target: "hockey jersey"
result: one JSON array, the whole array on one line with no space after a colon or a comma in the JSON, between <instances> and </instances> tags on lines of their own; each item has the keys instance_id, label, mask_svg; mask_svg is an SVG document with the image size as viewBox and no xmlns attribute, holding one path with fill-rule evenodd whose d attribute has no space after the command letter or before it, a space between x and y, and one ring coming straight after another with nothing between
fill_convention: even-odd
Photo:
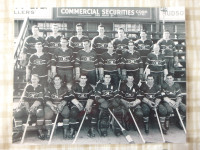
<instances>
[{"instance_id":1,"label":"hockey jersey","mask_svg":"<svg viewBox=\"0 0 200 150\"><path fill-rule=\"evenodd\" d=\"M156 43L159 45L162 52L162 55L163 53L165 57L172 57L177 56L177 54L174 42L171 40L167 40L167 41L163 39L161 39Z\"/></svg>"},{"instance_id":2,"label":"hockey jersey","mask_svg":"<svg viewBox=\"0 0 200 150\"><path fill-rule=\"evenodd\" d=\"M139 39L134 42L138 52L139 52L141 57L145 57L151 52L153 43L150 39L149 41L148 39L144 41L140 39Z\"/></svg>"},{"instance_id":3,"label":"hockey jersey","mask_svg":"<svg viewBox=\"0 0 200 150\"><path fill-rule=\"evenodd\" d=\"M62 36L60 35L59 35L56 37L55 37L51 35L52 36L48 36L46 39L47 46L48 48L48 53L52 55L53 55L55 50L60 47L60 40Z\"/></svg>"},{"instance_id":4,"label":"hockey jersey","mask_svg":"<svg viewBox=\"0 0 200 150\"><path fill-rule=\"evenodd\" d=\"M115 50L116 48L117 55L118 53L120 57L124 51L125 53L125 49L128 49L128 45L129 39L128 38L124 38L123 40L118 39L120 38L116 38L112 41L114 46Z\"/></svg>"}]
</instances>

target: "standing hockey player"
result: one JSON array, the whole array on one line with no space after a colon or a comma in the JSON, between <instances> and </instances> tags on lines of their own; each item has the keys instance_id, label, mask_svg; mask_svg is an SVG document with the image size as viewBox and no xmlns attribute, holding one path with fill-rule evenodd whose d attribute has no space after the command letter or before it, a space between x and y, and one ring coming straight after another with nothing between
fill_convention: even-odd
<instances>
[{"instance_id":1,"label":"standing hockey player","mask_svg":"<svg viewBox=\"0 0 200 150\"><path fill-rule=\"evenodd\" d=\"M118 54L115 53L114 48L112 43L110 43L112 42L108 43L108 51L102 54L102 55L99 62L99 72L100 78L102 81L104 74L109 73L111 76L111 84L115 86L116 87L118 87L119 82L120 66L119 67L120 63L120 62Z\"/></svg>"},{"instance_id":2,"label":"standing hockey player","mask_svg":"<svg viewBox=\"0 0 200 150\"><path fill-rule=\"evenodd\" d=\"M124 114L122 108L122 103L121 103L117 88L110 83L111 79L111 78L110 74L104 74L104 82L102 83L98 83L96 90L95 98L96 100L99 104L100 113L99 114L98 129L100 133L101 136L107 136L107 130L109 126L109 113L108 108L112 109L116 118L117 118L122 126ZM116 121L114 121L113 126L114 134L117 136L122 135L121 130L119 126Z\"/></svg>"},{"instance_id":3,"label":"standing hockey player","mask_svg":"<svg viewBox=\"0 0 200 150\"><path fill-rule=\"evenodd\" d=\"M151 51L151 47L153 44L152 40L148 39L147 40L147 35L145 30L143 30L140 32L140 36L141 38L135 41L135 46L137 47L137 51L140 53L141 58L143 62L143 68L145 68L145 64L147 60L147 56Z\"/></svg>"},{"instance_id":4,"label":"standing hockey player","mask_svg":"<svg viewBox=\"0 0 200 150\"><path fill-rule=\"evenodd\" d=\"M128 73L127 76L127 82L122 82L120 86L120 90L119 92L121 97L121 101L124 103L125 107L125 118L124 118L126 126L126 129L130 130L130 125L132 122L131 115L130 117L129 110L127 109L131 109L131 110L137 121L138 121L142 120L143 114L140 104L141 102L139 95L139 88L137 84L135 83L134 82L134 77L132 73Z\"/></svg>"},{"instance_id":5,"label":"standing hockey player","mask_svg":"<svg viewBox=\"0 0 200 150\"><path fill-rule=\"evenodd\" d=\"M35 45L37 42L41 42L44 47L45 45L45 40L41 37L39 35L39 27L37 25L33 25L32 28L32 35L28 36L25 40L23 48L23 51L21 55L22 58L20 59L22 60L21 63L22 66L26 66L28 63L29 59L32 54L36 53L36 49Z\"/></svg>"},{"instance_id":6,"label":"standing hockey player","mask_svg":"<svg viewBox=\"0 0 200 150\"><path fill-rule=\"evenodd\" d=\"M174 109L178 108L180 112L181 118L183 121L186 115L186 107L184 103L182 101L182 96L180 87L178 83L174 83L174 78L173 74L169 73L166 78L166 82L162 85L162 94L164 102L163 105L167 108L167 112L168 112L165 125L168 130L169 128L169 122L170 114L172 114ZM181 122L180 121L178 125L182 128Z\"/></svg>"},{"instance_id":7,"label":"standing hockey player","mask_svg":"<svg viewBox=\"0 0 200 150\"><path fill-rule=\"evenodd\" d=\"M53 57L52 55L51 66L52 74L54 77L57 73L60 77L61 76L62 81L67 83L71 83L73 79L73 68L75 60L74 59L73 51L72 49L68 47L68 40L65 38L61 38L60 45L61 43L61 47L55 50Z\"/></svg>"},{"instance_id":8,"label":"standing hockey player","mask_svg":"<svg viewBox=\"0 0 200 150\"><path fill-rule=\"evenodd\" d=\"M146 71L146 75L151 73L154 77L154 80L155 84L161 85L162 84L164 79L165 79L167 74L168 74L168 72L166 64L164 55L160 53L160 46L156 44L154 44L153 49L153 53L152 51L149 55L148 53L147 59L147 63L146 61L147 66L146 70L144 71Z\"/></svg>"},{"instance_id":9,"label":"standing hockey player","mask_svg":"<svg viewBox=\"0 0 200 150\"><path fill-rule=\"evenodd\" d=\"M36 121L36 123L38 131L38 138L42 140L46 139L45 138L45 136L42 130L42 129L44 122L44 118L43 99L43 95L44 91L42 86L39 83L39 79L38 75L34 74L32 74L31 79L31 84L29 84L25 87L24 91L24 95L22 95L22 101L20 101L20 104L18 108L14 110L13 115L15 119L15 127L17 128L18 132L18 136L22 136L23 132L22 123L26 121L27 120L27 116L29 115L31 116L30 119L29 123Z\"/></svg>"},{"instance_id":10,"label":"standing hockey player","mask_svg":"<svg viewBox=\"0 0 200 150\"><path fill-rule=\"evenodd\" d=\"M82 32L83 32L83 29L82 24L78 24L77 23L76 28L77 35L71 37L69 41L69 46L71 46L73 50L74 56L76 59L76 54L77 54L79 50L83 49L83 40L88 39L90 39L86 36L84 36Z\"/></svg>"},{"instance_id":11,"label":"standing hockey player","mask_svg":"<svg viewBox=\"0 0 200 150\"><path fill-rule=\"evenodd\" d=\"M52 35L51 35L46 38L46 42L47 44L48 50L47 52L52 56L54 53L56 49L60 47L60 40L62 36L58 33L59 29L59 28L58 24L53 24L52 27Z\"/></svg>"},{"instance_id":12,"label":"standing hockey player","mask_svg":"<svg viewBox=\"0 0 200 150\"><path fill-rule=\"evenodd\" d=\"M162 106L161 99L161 89L158 85L154 83L154 79L152 75L150 73L147 77L147 82L142 84L140 88L141 95L143 96L142 101L141 108L142 106L143 115L143 119L145 127L145 131L148 135L149 131L149 118L150 112L154 109L158 109L158 114L160 118L160 121L163 132L165 135L167 132L167 131L165 127L165 119L167 114L167 110L163 104Z\"/></svg>"},{"instance_id":13,"label":"standing hockey player","mask_svg":"<svg viewBox=\"0 0 200 150\"><path fill-rule=\"evenodd\" d=\"M139 52L136 51L135 48L134 44L132 40L131 39L128 43L128 51L123 53L121 57L121 65L122 73L122 77L126 77L126 75L128 72L133 74L134 76L134 80L137 85L140 79L142 79L143 75L143 67L141 58Z\"/></svg>"},{"instance_id":14,"label":"standing hockey player","mask_svg":"<svg viewBox=\"0 0 200 150\"><path fill-rule=\"evenodd\" d=\"M37 42L35 45L35 47L37 51L36 53L31 55L28 65L26 69L26 81L29 82L32 73L33 74L38 74L40 80L40 84L44 87L48 86L47 85L47 81L51 80L50 79L50 56L46 53L43 52L43 46L41 42Z\"/></svg>"},{"instance_id":15,"label":"standing hockey player","mask_svg":"<svg viewBox=\"0 0 200 150\"><path fill-rule=\"evenodd\" d=\"M87 74L88 78L88 82L93 86L97 85L96 84L97 78L96 69L98 66L98 62L97 57L95 51L91 49L90 45L90 41L87 39L83 41L83 45L84 49L80 50L77 54L76 60L75 63L76 74L76 78L77 80L80 76L80 74Z\"/></svg>"},{"instance_id":16,"label":"standing hockey player","mask_svg":"<svg viewBox=\"0 0 200 150\"><path fill-rule=\"evenodd\" d=\"M177 53L176 51L174 42L170 39L170 34L168 30L167 30L163 32L163 38L158 41L157 44L159 45L163 55L165 56L165 60L167 65L167 68L169 72L174 74L174 65L177 64L178 64L178 58Z\"/></svg>"},{"instance_id":17,"label":"standing hockey player","mask_svg":"<svg viewBox=\"0 0 200 150\"><path fill-rule=\"evenodd\" d=\"M72 92L74 95L74 99L71 100L71 104L70 119L70 133L69 138L74 138L75 134L75 130L76 131L78 127L77 126L78 124L76 119L83 115L83 111L86 111L87 114L89 114L90 123L89 125L88 136L90 137L94 137L95 135L95 133L94 128L97 122L97 108L93 105L94 99L94 94L93 89L91 85L87 83L88 78L87 75L83 74L81 74L80 77L80 81L79 83L75 83L72 87Z\"/></svg>"},{"instance_id":18,"label":"standing hockey player","mask_svg":"<svg viewBox=\"0 0 200 150\"><path fill-rule=\"evenodd\" d=\"M45 103L46 101L45 110L45 124L47 131L47 136L46 134L47 139L50 137L53 125L52 124L52 120L55 119L55 115L60 112L63 119L63 126L64 130L63 137L65 140L67 137L67 131L69 127L69 113L70 111L68 106L67 105L67 101L63 98L67 96L68 96L68 99L66 100L70 100L73 98L73 94L72 94L69 92L64 84L62 84L62 80L60 76L59 75L55 75L53 81L54 84L50 84L47 89L47 91L45 95Z\"/></svg>"},{"instance_id":19,"label":"standing hockey player","mask_svg":"<svg viewBox=\"0 0 200 150\"><path fill-rule=\"evenodd\" d=\"M123 28L119 28L118 31L118 38L116 38L112 41L114 46L114 49L116 49L116 53L120 56L121 56L123 52L127 51L128 46L128 42L129 40L130 39L126 38L126 36L125 32Z\"/></svg>"}]
</instances>

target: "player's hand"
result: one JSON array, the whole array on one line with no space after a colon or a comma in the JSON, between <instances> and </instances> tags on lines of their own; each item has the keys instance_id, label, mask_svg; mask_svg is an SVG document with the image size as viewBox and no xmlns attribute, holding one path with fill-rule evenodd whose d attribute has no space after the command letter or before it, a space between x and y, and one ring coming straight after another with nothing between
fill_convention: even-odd
<instances>
[{"instance_id":1,"label":"player's hand","mask_svg":"<svg viewBox=\"0 0 200 150\"><path fill-rule=\"evenodd\" d=\"M85 110L88 115L91 111L92 109L92 107L88 105L87 106L86 104Z\"/></svg>"},{"instance_id":2,"label":"player's hand","mask_svg":"<svg viewBox=\"0 0 200 150\"><path fill-rule=\"evenodd\" d=\"M33 105L32 105L29 110L29 113L32 115L36 114L37 107Z\"/></svg>"},{"instance_id":3,"label":"player's hand","mask_svg":"<svg viewBox=\"0 0 200 150\"><path fill-rule=\"evenodd\" d=\"M175 101L171 100L169 100L168 104L172 107L174 108L175 106Z\"/></svg>"},{"instance_id":4,"label":"player's hand","mask_svg":"<svg viewBox=\"0 0 200 150\"><path fill-rule=\"evenodd\" d=\"M147 104L152 108L156 107L155 106L155 103L149 100L148 99L148 103Z\"/></svg>"},{"instance_id":5,"label":"player's hand","mask_svg":"<svg viewBox=\"0 0 200 150\"><path fill-rule=\"evenodd\" d=\"M63 109L66 104L66 103L67 102L63 101L62 102L58 104L57 108L59 112L62 112Z\"/></svg>"},{"instance_id":6,"label":"player's hand","mask_svg":"<svg viewBox=\"0 0 200 150\"><path fill-rule=\"evenodd\" d=\"M58 109L56 105L55 104L51 104L50 108L54 111L54 113L58 114L56 113L58 113Z\"/></svg>"},{"instance_id":7,"label":"player's hand","mask_svg":"<svg viewBox=\"0 0 200 150\"><path fill-rule=\"evenodd\" d=\"M81 111L83 110L83 106L80 102L76 105L80 112Z\"/></svg>"},{"instance_id":8,"label":"player's hand","mask_svg":"<svg viewBox=\"0 0 200 150\"><path fill-rule=\"evenodd\" d=\"M175 102L174 106L172 107L175 109L179 107L179 102Z\"/></svg>"},{"instance_id":9,"label":"player's hand","mask_svg":"<svg viewBox=\"0 0 200 150\"><path fill-rule=\"evenodd\" d=\"M155 102L154 108L156 108L159 104L161 100L160 99L156 99Z\"/></svg>"}]
</instances>

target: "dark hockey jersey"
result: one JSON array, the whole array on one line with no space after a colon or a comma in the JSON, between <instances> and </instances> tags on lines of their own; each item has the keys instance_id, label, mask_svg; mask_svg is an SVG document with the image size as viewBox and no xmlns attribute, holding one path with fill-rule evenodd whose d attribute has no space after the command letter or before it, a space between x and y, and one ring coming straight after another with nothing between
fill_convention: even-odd
<instances>
[{"instance_id":1,"label":"dark hockey jersey","mask_svg":"<svg viewBox=\"0 0 200 150\"><path fill-rule=\"evenodd\" d=\"M112 41L114 46L115 50L116 48L117 55L118 53L120 57L125 50L126 49L128 49L128 45L129 39L128 38L124 38L123 40L118 39L120 38L116 38Z\"/></svg>"},{"instance_id":2,"label":"dark hockey jersey","mask_svg":"<svg viewBox=\"0 0 200 150\"><path fill-rule=\"evenodd\" d=\"M164 69L168 69L167 68L164 55L162 54L155 55L155 53L150 53L149 55L148 53L147 60L146 64L149 65L149 70L150 68L151 72L163 72Z\"/></svg>"},{"instance_id":3,"label":"dark hockey jersey","mask_svg":"<svg viewBox=\"0 0 200 150\"><path fill-rule=\"evenodd\" d=\"M96 54L94 50L92 50L89 52L83 51L85 50L80 50L77 54L77 56L75 62L75 67L80 67L80 69L86 71L90 71L95 70L98 66L98 62Z\"/></svg>"},{"instance_id":4,"label":"dark hockey jersey","mask_svg":"<svg viewBox=\"0 0 200 150\"><path fill-rule=\"evenodd\" d=\"M109 42L111 41L109 37L105 35L104 36L102 39L100 36L96 36L93 38L91 44L92 42L92 47L97 54L98 55L100 55L104 53L105 52L107 52L107 47Z\"/></svg>"},{"instance_id":5,"label":"dark hockey jersey","mask_svg":"<svg viewBox=\"0 0 200 150\"><path fill-rule=\"evenodd\" d=\"M83 49L83 42L82 44L83 40L88 39L90 39L86 36L82 36L80 39L76 36L72 36L69 41L69 46L71 46L73 50L73 53L76 55L77 54L79 50Z\"/></svg>"},{"instance_id":6,"label":"dark hockey jersey","mask_svg":"<svg viewBox=\"0 0 200 150\"><path fill-rule=\"evenodd\" d=\"M95 96L96 100L97 100L101 98L105 98L104 99L108 100L115 97L119 96L117 87L116 87L112 85L111 84L107 85L103 83L98 83L98 84L95 91L96 91Z\"/></svg>"},{"instance_id":7,"label":"dark hockey jersey","mask_svg":"<svg viewBox=\"0 0 200 150\"><path fill-rule=\"evenodd\" d=\"M162 86L162 90L163 94L162 92L163 97L168 97L174 100L176 100L177 97L181 97L182 96L181 93L181 89L178 83L175 83L171 86L170 86L165 82Z\"/></svg>"},{"instance_id":8,"label":"dark hockey jersey","mask_svg":"<svg viewBox=\"0 0 200 150\"><path fill-rule=\"evenodd\" d=\"M124 82L120 85L120 89L119 93L121 97L125 100L129 101L130 102L136 99L137 97L138 99L139 92L139 88L137 84L133 83L133 86L132 87L128 87L127 85L128 84Z\"/></svg>"},{"instance_id":9,"label":"dark hockey jersey","mask_svg":"<svg viewBox=\"0 0 200 150\"><path fill-rule=\"evenodd\" d=\"M127 71L131 71L140 70L138 69L143 67L143 65L139 52L135 51L134 52L133 54L132 54L128 52L123 53L121 57L121 67L122 69L126 69Z\"/></svg>"},{"instance_id":10,"label":"dark hockey jersey","mask_svg":"<svg viewBox=\"0 0 200 150\"><path fill-rule=\"evenodd\" d=\"M153 101L155 101L156 98L161 98L161 89L158 85L154 84L152 88L148 88L150 87L145 83L143 83L140 88L140 94L144 97L145 97L150 100Z\"/></svg>"},{"instance_id":11,"label":"dark hockey jersey","mask_svg":"<svg viewBox=\"0 0 200 150\"><path fill-rule=\"evenodd\" d=\"M167 40L167 41L163 39L161 39L156 43L159 45L162 52L162 55L163 53L165 57L172 57L177 56L177 52L176 51L174 42L171 40Z\"/></svg>"},{"instance_id":12,"label":"dark hockey jersey","mask_svg":"<svg viewBox=\"0 0 200 150\"><path fill-rule=\"evenodd\" d=\"M152 41L147 39L147 40L144 41L140 39L139 39L134 42L136 47L137 47L137 51L139 52L141 57L146 56L151 52L153 43Z\"/></svg>"},{"instance_id":13,"label":"dark hockey jersey","mask_svg":"<svg viewBox=\"0 0 200 150\"><path fill-rule=\"evenodd\" d=\"M43 95L44 91L43 87L39 84L38 85L35 89L32 84L28 84L25 88L24 90L25 92L23 96L23 100L26 102L28 102L30 106L36 101L40 101L42 103L44 102Z\"/></svg>"},{"instance_id":14,"label":"dark hockey jersey","mask_svg":"<svg viewBox=\"0 0 200 150\"><path fill-rule=\"evenodd\" d=\"M113 53L111 56L108 52L104 52L106 53L103 53L100 59L99 63L99 67L105 68L104 69L104 71L110 72L117 71L117 70L120 66L119 67L120 63L120 59L118 55L119 54Z\"/></svg>"},{"instance_id":15,"label":"dark hockey jersey","mask_svg":"<svg viewBox=\"0 0 200 150\"><path fill-rule=\"evenodd\" d=\"M92 86L90 84L86 84L84 87L80 86L80 85L79 83L75 83L72 87L72 92L75 98L80 101L87 101L89 99L93 99L94 101L94 92Z\"/></svg>"},{"instance_id":16,"label":"dark hockey jersey","mask_svg":"<svg viewBox=\"0 0 200 150\"><path fill-rule=\"evenodd\" d=\"M55 50L60 47L60 40L62 36L60 35L59 35L56 37L55 37L51 35L52 36L48 36L46 39L46 43L48 48L48 53L52 55L53 55Z\"/></svg>"},{"instance_id":17,"label":"dark hockey jersey","mask_svg":"<svg viewBox=\"0 0 200 150\"><path fill-rule=\"evenodd\" d=\"M52 55L51 64L53 66L55 66L60 69L72 69L74 65L75 60L74 59L73 50L70 48L64 51L60 48L56 49L53 56Z\"/></svg>"},{"instance_id":18,"label":"dark hockey jersey","mask_svg":"<svg viewBox=\"0 0 200 150\"><path fill-rule=\"evenodd\" d=\"M46 53L45 53L39 57L35 54L32 54L29 60L28 67L31 71L31 74L37 74L41 77L44 77L48 75L48 70L50 70L50 56Z\"/></svg>"}]
</instances>

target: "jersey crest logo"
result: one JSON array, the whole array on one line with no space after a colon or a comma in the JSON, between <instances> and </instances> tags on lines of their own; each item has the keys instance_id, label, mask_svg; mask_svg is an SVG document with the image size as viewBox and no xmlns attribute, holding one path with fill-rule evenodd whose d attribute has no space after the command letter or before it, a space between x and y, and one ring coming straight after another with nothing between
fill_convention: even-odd
<instances>
[{"instance_id":1,"label":"jersey crest logo","mask_svg":"<svg viewBox=\"0 0 200 150\"><path fill-rule=\"evenodd\" d=\"M34 64L37 65L43 65L42 59L36 59L35 61L34 59Z\"/></svg>"},{"instance_id":2,"label":"jersey crest logo","mask_svg":"<svg viewBox=\"0 0 200 150\"><path fill-rule=\"evenodd\" d=\"M83 48L83 46L82 42L74 42L75 47L82 48Z\"/></svg>"},{"instance_id":3,"label":"jersey crest logo","mask_svg":"<svg viewBox=\"0 0 200 150\"><path fill-rule=\"evenodd\" d=\"M87 98L87 94L83 93L82 93L77 96L80 98Z\"/></svg>"},{"instance_id":4,"label":"jersey crest logo","mask_svg":"<svg viewBox=\"0 0 200 150\"><path fill-rule=\"evenodd\" d=\"M49 47L52 48L56 48L60 46L60 43L52 42L50 42Z\"/></svg>"},{"instance_id":5,"label":"jersey crest logo","mask_svg":"<svg viewBox=\"0 0 200 150\"><path fill-rule=\"evenodd\" d=\"M37 98L39 95L39 93L31 92L28 93L28 98Z\"/></svg>"},{"instance_id":6,"label":"jersey crest logo","mask_svg":"<svg viewBox=\"0 0 200 150\"><path fill-rule=\"evenodd\" d=\"M107 62L107 64L116 64L116 60L114 59L108 59Z\"/></svg>"},{"instance_id":7,"label":"jersey crest logo","mask_svg":"<svg viewBox=\"0 0 200 150\"><path fill-rule=\"evenodd\" d=\"M60 99L60 97L55 93L51 95L51 98L54 99Z\"/></svg>"},{"instance_id":8,"label":"jersey crest logo","mask_svg":"<svg viewBox=\"0 0 200 150\"><path fill-rule=\"evenodd\" d=\"M156 65L154 66L158 65L162 65L161 61L162 62L161 60L154 60L152 63L152 65Z\"/></svg>"},{"instance_id":9,"label":"jersey crest logo","mask_svg":"<svg viewBox=\"0 0 200 150\"><path fill-rule=\"evenodd\" d=\"M82 57L82 61L91 62L93 61L93 57L89 56L91 57L83 56Z\"/></svg>"},{"instance_id":10,"label":"jersey crest logo","mask_svg":"<svg viewBox=\"0 0 200 150\"><path fill-rule=\"evenodd\" d=\"M133 64L137 61L131 59L127 59L127 63L132 64Z\"/></svg>"},{"instance_id":11,"label":"jersey crest logo","mask_svg":"<svg viewBox=\"0 0 200 150\"><path fill-rule=\"evenodd\" d=\"M60 56L58 58L60 63L61 62L70 62L70 58L69 60L70 56L66 56L64 57Z\"/></svg>"},{"instance_id":12,"label":"jersey crest logo","mask_svg":"<svg viewBox=\"0 0 200 150\"><path fill-rule=\"evenodd\" d=\"M96 46L97 44L97 48L107 48L108 46L108 44L106 43L97 43Z\"/></svg>"},{"instance_id":13,"label":"jersey crest logo","mask_svg":"<svg viewBox=\"0 0 200 150\"><path fill-rule=\"evenodd\" d=\"M31 49L35 49L35 43L28 43L28 45Z\"/></svg>"},{"instance_id":14,"label":"jersey crest logo","mask_svg":"<svg viewBox=\"0 0 200 150\"><path fill-rule=\"evenodd\" d=\"M117 47L118 49L122 49L126 48L127 45L123 44L118 44Z\"/></svg>"}]
</instances>

